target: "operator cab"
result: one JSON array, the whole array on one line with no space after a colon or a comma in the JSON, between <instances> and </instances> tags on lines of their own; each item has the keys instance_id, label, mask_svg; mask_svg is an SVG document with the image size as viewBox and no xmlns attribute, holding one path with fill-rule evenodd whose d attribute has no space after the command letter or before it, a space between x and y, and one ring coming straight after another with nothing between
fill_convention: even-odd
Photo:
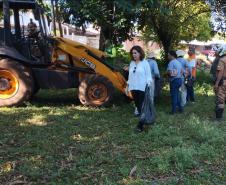
<instances>
[{"instance_id":1,"label":"operator cab","mask_svg":"<svg viewBox=\"0 0 226 185\"><path fill-rule=\"evenodd\" d=\"M50 53L46 52L51 50L47 49L49 45L47 38L49 34L47 27L47 20L45 16L41 7L33 0L0 0L0 9L3 13L2 21L0 19L0 55L2 50L6 51L11 52L15 50L23 57L30 61L37 62L42 62L44 61L48 63L50 62Z\"/></svg>"}]
</instances>

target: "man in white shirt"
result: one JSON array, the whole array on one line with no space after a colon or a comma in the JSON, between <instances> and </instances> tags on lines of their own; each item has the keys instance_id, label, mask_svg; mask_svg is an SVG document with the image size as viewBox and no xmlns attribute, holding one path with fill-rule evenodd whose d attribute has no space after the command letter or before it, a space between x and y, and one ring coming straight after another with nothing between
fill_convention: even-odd
<instances>
[{"instance_id":1,"label":"man in white shirt","mask_svg":"<svg viewBox=\"0 0 226 185\"><path fill-rule=\"evenodd\" d=\"M181 93L180 92L181 102L181 106L184 107L186 103L187 93L187 89L184 83L186 73L187 67L187 65L188 61L184 58L185 52L182 50L177 50L176 52L177 56L177 60L181 63L183 71L182 80L182 84L180 89Z\"/></svg>"},{"instance_id":2,"label":"man in white shirt","mask_svg":"<svg viewBox=\"0 0 226 185\"><path fill-rule=\"evenodd\" d=\"M173 51L169 51L168 56L168 58L170 61L167 68L168 73L170 77L170 90L172 106L172 110L171 110L170 114L175 114L176 112L177 107L179 108L179 112L183 113L183 109L181 105L179 94L179 88L181 87L182 83L182 73L183 71L181 63L177 60L176 61L177 56L175 51L171 50Z\"/></svg>"}]
</instances>

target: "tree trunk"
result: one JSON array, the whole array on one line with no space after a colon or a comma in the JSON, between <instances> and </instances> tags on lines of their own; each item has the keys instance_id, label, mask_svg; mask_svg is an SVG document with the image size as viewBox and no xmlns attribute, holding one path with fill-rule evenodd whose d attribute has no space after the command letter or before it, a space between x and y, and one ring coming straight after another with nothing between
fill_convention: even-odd
<instances>
[{"instance_id":1,"label":"tree trunk","mask_svg":"<svg viewBox=\"0 0 226 185\"><path fill-rule=\"evenodd\" d=\"M60 33L60 37L63 37L62 24L61 26L60 14L58 4L58 0L55 0L55 5L56 13L56 17L58 24Z\"/></svg>"},{"instance_id":2,"label":"tree trunk","mask_svg":"<svg viewBox=\"0 0 226 185\"><path fill-rule=\"evenodd\" d=\"M168 64L168 52L170 51L171 47L171 42L166 39L167 40L163 40L161 41L164 51L164 59Z\"/></svg>"},{"instance_id":3,"label":"tree trunk","mask_svg":"<svg viewBox=\"0 0 226 185\"><path fill-rule=\"evenodd\" d=\"M99 50L104 51L106 46L105 44L106 40L104 35L103 28L100 29L100 33L99 46Z\"/></svg>"},{"instance_id":4,"label":"tree trunk","mask_svg":"<svg viewBox=\"0 0 226 185\"><path fill-rule=\"evenodd\" d=\"M52 24L53 27L53 31L55 37L56 35L56 20L55 11L54 4L54 0L51 0L51 7L52 21L53 26Z\"/></svg>"},{"instance_id":5,"label":"tree trunk","mask_svg":"<svg viewBox=\"0 0 226 185\"><path fill-rule=\"evenodd\" d=\"M168 34L168 31L163 28L159 29L156 28L157 32L157 34L156 32L157 36L161 43L163 47L164 53L164 60L167 65L168 63L168 52L170 51L172 44L172 37L171 37L169 32Z\"/></svg>"}]
</instances>

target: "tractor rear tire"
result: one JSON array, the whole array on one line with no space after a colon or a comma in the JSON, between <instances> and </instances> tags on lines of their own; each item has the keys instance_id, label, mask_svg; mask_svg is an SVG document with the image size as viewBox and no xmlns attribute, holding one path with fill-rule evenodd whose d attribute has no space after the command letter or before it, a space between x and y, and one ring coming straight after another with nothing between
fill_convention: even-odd
<instances>
[{"instance_id":1,"label":"tractor rear tire","mask_svg":"<svg viewBox=\"0 0 226 185\"><path fill-rule=\"evenodd\" d=\"M1 80L6 82L6 84L7 84L5 88L0 90L0 107L5 106L16 106L20 105L31 97L34 86L34 82L32 74L29 68L25 67L24 65L19 63L16 61L9 59L1 59L0 62L0 78Z\"/></svg>"},{"instance_id":2,"label":"tractor rear tire","mask_svg":"<svg viewBox=\"0 0 226 185\"><path fill-rule=\"evenodd\" d=\"M107 79L106 77L99 75L89 75L82 80L79 87L79 99L80 101L83 105L95 107L106 106L110 105L111 102L113 97L114 88L112 82Z\"/></svg>"}]
</instances>

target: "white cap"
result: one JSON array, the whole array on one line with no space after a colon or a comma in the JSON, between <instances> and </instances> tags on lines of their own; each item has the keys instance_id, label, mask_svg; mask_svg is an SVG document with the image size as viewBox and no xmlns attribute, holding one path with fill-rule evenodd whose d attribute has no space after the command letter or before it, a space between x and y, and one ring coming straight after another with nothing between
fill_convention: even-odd
<instances>
[{"instance_id":1,"label":"white cap","mask_svg":"<svg viewBox=\"0 0 226 185\"><path fill-rule=\"evenodd\" d=\"M183 57L186 53L182 50L177 50L176 53L178 57Z\"/></svg>"}]
</instances>

